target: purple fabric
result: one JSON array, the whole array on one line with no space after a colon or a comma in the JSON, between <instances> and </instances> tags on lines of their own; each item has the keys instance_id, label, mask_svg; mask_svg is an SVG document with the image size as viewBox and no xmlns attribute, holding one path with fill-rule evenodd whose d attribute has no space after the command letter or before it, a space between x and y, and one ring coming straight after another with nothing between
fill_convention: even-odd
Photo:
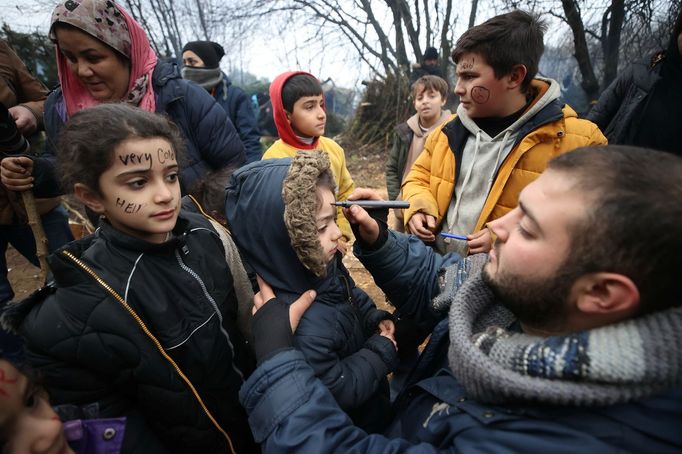
<instances>
[{"instance_id":1,"label":"purple fabric","mask_svg":"<svg viewBox=\"0 0 682 454\"><path fill-rule=\"evenodd\" d=\"M82 420L81 419L68 421L64 423L64 434L69 444L77 454L119 454L122 446L125 431L126 417L118 418Z\"/></svg>"}]
</instances>

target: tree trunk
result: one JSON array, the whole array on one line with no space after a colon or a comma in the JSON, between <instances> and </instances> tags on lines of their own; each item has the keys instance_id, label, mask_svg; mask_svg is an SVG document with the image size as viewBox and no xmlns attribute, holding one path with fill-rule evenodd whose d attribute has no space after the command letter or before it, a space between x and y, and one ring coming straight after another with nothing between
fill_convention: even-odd
<instances>
[{"instance_id":1,"label":"tree trunk","mask_svg":"<svg viewBox=\"0 0 682 454\"><path fill-rule=\"evenodd\" d=\"M584 26L575 0L562 0L562 5L566 15L566 19L572 31L574 39L574 56L578 64L582 77L581 85L587 96L590 101L597 100L599 93L599 84L595 75L588 49Z\"/></svg>"},{"instance_id":2,"label":"tree trunk","mask_svg":"<svg viewBox=\"0 0 682 454\"><path fill-rule=\"evenodd\" d=\"M468 28L472 28L475 24L476 17L477 13L478 0L472 0L471 5L471 9L469 19Z\"/></svg>"},{"instance_id":3,"label":"tree trunk","mask_svg":"<svg viewBox=\"0 0 682 454\"><path fill-rule=\"evenodd\" d=\"M610 7L606 14L610 14L609 26L607 35L602 37L604 40L604 72L601 87L605 88L616 78L618 69L619 54L621 34L625 16L625 5L624 0L612 0Z\"/></svg>"}]
</instances>

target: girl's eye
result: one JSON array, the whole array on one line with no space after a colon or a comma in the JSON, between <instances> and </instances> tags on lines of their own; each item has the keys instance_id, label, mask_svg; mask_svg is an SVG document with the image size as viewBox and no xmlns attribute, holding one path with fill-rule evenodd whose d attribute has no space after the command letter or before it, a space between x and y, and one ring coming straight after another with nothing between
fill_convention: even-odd
<instances>
[{"instance_id":1,"label":"girl's eye","mask_svg":"<svg viewBox=\"0 0 682 454\"><path fill-rule=\"evenodd\" d=\"M137 179L139 180L134 180L127 182L127 185L131 187L133 189L139 189L145 186L146 181L142 179Z\"/></svg>"},{"instance_id":2,"label":"girl's eye","mask_svg":"<svg viewBox=\"0 0 682 454\"><path fill-rule=\"evenodd\" d=\"M166 176L167 181L169 182L173 182L177 181L178 177L178 174L176 173L171 173Z\"/></svg>"},{"instance_id":3,"label":"girl's eye","mask_svg":"<svg viewBox=\"0 0 682 454\"><path fill-rule=\"evenodd\" d=\"M325 226L319 227L318 228L318 233L324 233L322 232L326 231L327 227L326 224Z\"/></svg>"}]
</instances>

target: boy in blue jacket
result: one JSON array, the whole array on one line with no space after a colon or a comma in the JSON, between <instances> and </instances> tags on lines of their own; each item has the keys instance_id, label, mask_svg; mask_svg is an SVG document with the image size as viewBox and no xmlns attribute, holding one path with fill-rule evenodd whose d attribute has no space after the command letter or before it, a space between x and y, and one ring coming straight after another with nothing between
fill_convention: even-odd
<instances>
[{"instance_id":1,"label":"boy in blue jacket","mask_svg":"<svg viewBox=\"0 0 682 454\"><path fill-rule=\"evenodd\" d=\"M327 386L341 407L357 425L369 432L381 432L390 417L387 374L392 371L397 358L394 336L394 327L391 314L377 309L367 294L356 286L342 262L338 244L343 234L336 223L336 209L333 205L335 185L327 154L319 151L300 152L293 158L267 160L247 166L237 171L227 189L226 216L235 241L245 259L262 279L277 289L278 296L284 301L292 302L305 290L314 289L316 293L315 303L302 319L294 342L322 382Z\"/></svg>"}]
</instances>

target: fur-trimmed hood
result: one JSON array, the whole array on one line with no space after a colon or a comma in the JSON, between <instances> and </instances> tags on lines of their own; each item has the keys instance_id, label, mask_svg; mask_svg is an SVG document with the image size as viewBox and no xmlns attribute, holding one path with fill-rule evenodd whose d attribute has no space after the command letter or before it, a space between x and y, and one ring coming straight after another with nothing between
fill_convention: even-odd
<instances>
[{"instance_id":1,"label":"fur-trimmed hood","mask_svg":"<svg viewBox=\"0 0 682 454\"><path fill-rule=\"evenodd\" d=\"M304 152L293 158L273 159L252 163L235 172L226 190L226 203L225 214L234 239L244 258L258 275L271 285L278 297L293 301L303 292L310 289L320 290L329 275L334 274L335 262L326 266L323 252L318 240L315 219L317 204L316 182L320 173L329 169L329 161L324 153Z\"/></svg>"}]
</instances>

